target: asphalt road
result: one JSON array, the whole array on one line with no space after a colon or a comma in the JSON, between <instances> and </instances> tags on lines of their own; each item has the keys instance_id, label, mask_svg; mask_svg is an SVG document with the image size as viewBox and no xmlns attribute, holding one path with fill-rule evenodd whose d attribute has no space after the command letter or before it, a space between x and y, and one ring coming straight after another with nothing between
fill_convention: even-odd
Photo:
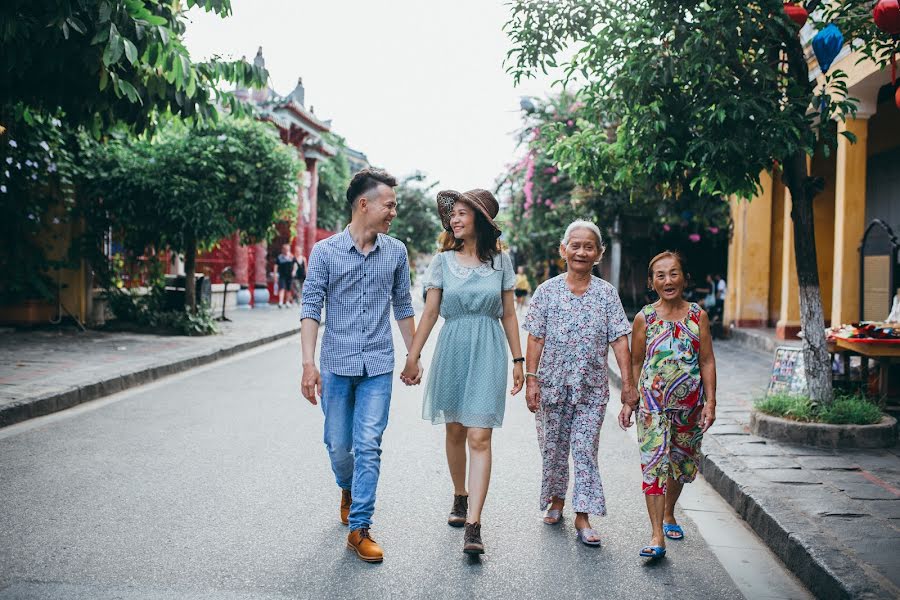
<instances>
[{"instance_id":1,"label":"asphalt road","mask_svg":"<svg viewBox=\"0 0 900 600\"><path fill-rule=\"evenodd\" d=\"M601 436L600 461L610 515L593 521L605 541L599 551L576 543L571 512L559 528L542 524L537 505L540 465L532 415L525 409L522 395L508 401L506 421L494 438L494 475L482 522L487 555L475 561L461 553L462 532L445 524L453 494L443 455L443 431L420 419L422 387L407 388L397 380L384 446L383 463L373 534L387 552L383 565L364 564L345 548L346 529L337 520L339 494L332 477L322 439L322 413L299 395L299 341L297 337L231 359L75 409L0 431L0 599L89 599L448 598L742 598L742 594L688 516L681 518L687 540L670 543L667 559L653 563L640 558L637 551L648 539L649 527L641 493L637 446L614 422L616 394Z\"/></svg>"}]
</instances>

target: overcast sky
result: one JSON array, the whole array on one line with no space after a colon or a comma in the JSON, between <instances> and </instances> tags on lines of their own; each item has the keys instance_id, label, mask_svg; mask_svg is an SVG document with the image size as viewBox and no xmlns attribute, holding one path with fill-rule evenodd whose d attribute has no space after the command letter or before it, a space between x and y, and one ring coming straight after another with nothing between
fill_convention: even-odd
<instances>
[{"instance_id":1,"label":"overcast sky","mask_svg":"<svg viewBox=\"0 0 900 600\"><path fill-rule=\"evenodd\" d=\"M512 134L520 125L519 98L523 95L546 95L551 79L525 82L517 89L501 64L510 45L502 29L509 11L502 0L329 0L232 0L234 14L225 20L193 10L185 39L194 60L215 55L252 59L261 45L274 89L284 96L294 88L298 76L303 76L307 109L312 105L318 118L333 120L333 130L346 138L349 145L367 154L372 164L386 168L398 176L421 170L444 187L464 190L479 187L490 188L516 153Z\"/></svg>"}]
</instances>

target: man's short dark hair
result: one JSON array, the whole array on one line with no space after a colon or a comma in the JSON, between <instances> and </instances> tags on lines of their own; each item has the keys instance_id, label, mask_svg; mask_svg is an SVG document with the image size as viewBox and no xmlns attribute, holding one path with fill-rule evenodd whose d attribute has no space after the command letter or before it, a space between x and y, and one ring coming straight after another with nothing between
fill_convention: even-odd
<instances>
[{"instance_id":1,"label":"man's short dark hair","mask_svg":"<svg viewBox=\"0 0 900 600\"><path fill-rule=\"evenodd\" d=\"M370 168L366 168L356 173L353 177L348 187L346 194L348 205L352 208L357 200L364 195L376 188L380 184L384 184L392 188L398 185L396 178L383 170Z\"/></svg>"}]
</instances>

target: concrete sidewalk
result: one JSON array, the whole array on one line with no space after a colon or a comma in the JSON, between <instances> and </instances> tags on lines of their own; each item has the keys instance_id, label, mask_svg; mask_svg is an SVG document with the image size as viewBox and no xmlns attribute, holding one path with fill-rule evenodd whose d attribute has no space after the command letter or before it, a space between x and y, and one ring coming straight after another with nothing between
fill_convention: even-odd
<instances>
[{"instance_id":1,"label":"concrete sidewalk","mask_svg":"<svg viewBox=\"0 0 900 600\"><path fill-rule=\"evenodd\" d=\"M830 450L785 444L749 434L749 416L752 403L764 394L772 366L773 354L756 351L733 341L715 341L718 385L717 423L704 438L702 472L706 480L724 497L778 556L819 598L900 598L900 450ZM617 384L619 380L616 364L610 360L611 377Z\"/></svg>"},{"instance_id":2,"label":"concrete sidewalk","mask_svg":"<svg viewBox=\"0 0 900 600\"><path fill-rule=\"evenodd\" d=\"M269 309L249 311L233 311L228 315L233 321L220 324L221 334L201 337L167 336L134 333L90 331L85 332L69 329L26 331L7 330L0 334L0 427L58 411L206 363L297 333L300 327L299 306L288 310Z\"/></svg>"}]
</instances>

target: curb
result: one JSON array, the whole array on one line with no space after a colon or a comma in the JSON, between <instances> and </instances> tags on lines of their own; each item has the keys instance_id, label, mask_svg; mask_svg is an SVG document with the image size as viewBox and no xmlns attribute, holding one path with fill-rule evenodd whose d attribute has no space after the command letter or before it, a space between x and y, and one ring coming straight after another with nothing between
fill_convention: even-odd
<instances>
[{"instance_id":1,"label":"curb","mask_svg":"<svg viewBox=\"0 0 900 600\"><path fill-rule=\"evenodd\" d=\"M166 376L182 372L232 356L250 349L289 337L299 332L301 328L297 327L271 335L241 343L170 363L127 373L91 384L75 388L62 392L22 400L0 408L0 428L7 427L27 420L61 411L80 404L152 382Z\"/></svg>"},{"instance_id":2,"label":"curb","mask_svg":"<svg viewBox=\"0 0 900 600\"><path fill-rule=\"evenodd\" d=\"M870 577L864 566L857 563L836 547L821 526L783 505L779 499L754 494L754 485L759 483L752 470L734 460L714 436L708 436L701 451L700 471L711 486L748 524L761 539L816 597L834 599L876 599L892 597L893 593L877 584L877 575ZM621 388L621 376L614 368L608 368L609 381Z\"/></svg>"}]
</instances>

